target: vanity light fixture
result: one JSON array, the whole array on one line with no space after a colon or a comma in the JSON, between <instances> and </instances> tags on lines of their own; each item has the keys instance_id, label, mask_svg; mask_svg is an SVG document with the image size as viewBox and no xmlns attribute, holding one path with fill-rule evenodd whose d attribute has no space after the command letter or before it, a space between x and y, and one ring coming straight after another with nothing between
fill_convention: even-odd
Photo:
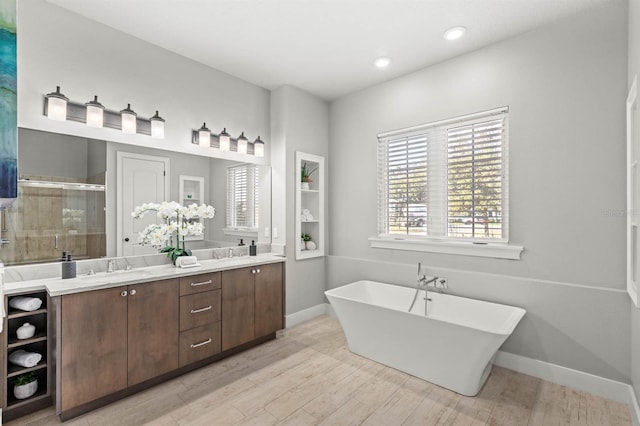
<instances>
[{"instance_id":1,"label":"vanity light fixture","mask_svg":"<svg viewBox=\"0 0 640 426\"><path fill-rule=\"evenodd\" d=\"M220 132L219 139L219 149L225 151L230 151L230 144L231 140L230 135L226 132L226 128L225 127L221 133Z\"/></svg>"},{"instance_id":2,"label":"vanity light fixture","mask_svg":"<svg viewBox=\"0 0 640 426\"><path fill-rule=\"evenodd\" d=\"M138 117L128 104L126 109L119 111L110 110L104 107L98 100L98 96L94 96L94 100L84 103L71 101L59 91L61 87L57 86L56 91L45 95L44 104L44 115L51 119L59 121L73 121L86 124L91 127L101 128L106 127L119 130L128 134L142 134L151 136L156 139L164 139L164 119L160 117L157 110L155 115L149 119Z\"/></svg>"},{"instance_id":3,"label":"vanity light fixture","mask_svg":"<svg viewBox=\"0 0 640 426\"><path fill-rule=\"evenodd\" d=\"M130 107L129 103L126 108L120 111L122 124L121 125L123 132L129 134L135 134L137 129L137 115Z\"/></svg>"},{"instance_id":4,"label":"vanity light fixture","mask_svg":"<svg viewBox=\"0 0 640 426\"><path fill-rule=\"evenodd\" d=\"M60 121L66 121L67 117L67 104L69 99L60 92L60 88L58 85L56 88L56 92L53 92L46 95L45 102L45 113L47 117L53 120Z\"/></svg>"},{"instance_id":5,"label":"vanity light fixture","mask_svg":"<svg viewBox=\"0 0 640 426\"><path fill-rule=\"evenodd\" d=\"M165 120L161 117L159 115L158 111L156 111L155 115L150 118L151 128L151 137L155 139L164 139L164 128Z\"/></svg>"},{"instance_id":6,"label":"vanity light fixture","mask_svg":"<svg viewBox=\"0 0 640 426\"><path fill-rule=\"evenodd\" d=\"M264 142L260 139L260 135L254 142L254 156L259 157L264 157Z\"/></svg>"},{"instance_id":7,"label":"vanity light fixture","mask_svg":"<svg viewBox=\"0 0 640 426\"><path fill-rule=\"evenodd\" d=\"M248 155L252 154L257 157L264 157L264 141L260 140L260 135L252 144L248 139L243 132L237 138L231 138L225 127L219 134L211 133L205 122L199 130L192 129L192 134L191 143L205 147L210 147L223 151L237 152L239 154ZM253 153L249 149L250 144L253 148ZM236 146L232 151L232 146Z\"/></svg>"},{"instance_id":8,"label":"vanity light fixture","mask_svg":"<svg viewBox=\"0 0 640 426\"><path fill-rule=\"evenodd\" d=\"M198 130L198 135L199 145L205 147L210 147L211 145L211 134L210 130L206 127L206 123L203 123L202 127Z\"/></svg>"},{"instance_id":9,"label":"vanity light fixture","mask_svg":"<svg viewBox=\"0 0 640 426\"><path fill-rule=\"evenodd\" d=\"M243 131L239 137L238 136L237 143L237 152L243 154L247 154L248 139L244 136L244 132Z\"/></svg>"},{"instance_id":10,"label":"vanity light fixture","mask_svg":"<svg viewBox=\"0 0 640 426\"><path fill-rule=\"evenodd\" d=\"M85 104L86 108L86 124L91 127L96 127L100 128L103 127L104 117L104 106L98 101L97 96L94 96L94 100L90 101Z\"/></svg>"},{"instance_id":11,"label":"vanity light fixture","mask_svg":"<svg viewBox=\"0 0 640 426\"><path fill-rule=\"evenodd\" d=\"M465 34L466 30L467 29L463 26L457 26L447 30L443 35L443 37L447 40L451 41L456 40L460 38Z\"/></svg>"}]
</instances>

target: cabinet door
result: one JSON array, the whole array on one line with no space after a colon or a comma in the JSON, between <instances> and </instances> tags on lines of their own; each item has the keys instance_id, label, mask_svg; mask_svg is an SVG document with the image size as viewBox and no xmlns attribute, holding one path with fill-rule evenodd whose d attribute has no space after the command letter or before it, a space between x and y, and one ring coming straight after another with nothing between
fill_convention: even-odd
<instances>
[{"instance_id":1,"label":"cabinet door","mask_svg":"<svg viewBox=\"0 0 640 426\"><path fill-rule=\"evenodd\" d=\"M283 282L282 263L274 264L262 265L256 268L259 272L255 274L255 338L264 336L283 328Z\"/></svg>"},{"instance_id":2,"label":"cabinet door","mask_svg":"<svg viewBox=\"0 0 640 426\"><path fill-rule=\"evenodd\" d=\"M254 339L254 274L252 274L253 267L227 271L223 271L221 276L222 286L222 351L227 350Z\"/></svg>"},{"instance_id":3,"label":"cabinet door","mask_svg":"<svg viewBox=\"0 0 640 426\"><path fill-rule=\"evenodd\" d=\"M179 288L177 279L172 279L129 286L128 307L128 386L134 385L178 368L179 352Z\"/></svg>"},{"instance_id":4,"label":"cabinet door","mask_svg":"<svg viewBox=\"0 0 640 426\"><path fill-rule=\"evenodd\" d=\"M125 288L114 288L61 296L61 344L59 358L61 365L60 389L61 395L61 409L64 411L123 389L127 387L127 297L120 294Z\"/></svg>"}]
</instances>

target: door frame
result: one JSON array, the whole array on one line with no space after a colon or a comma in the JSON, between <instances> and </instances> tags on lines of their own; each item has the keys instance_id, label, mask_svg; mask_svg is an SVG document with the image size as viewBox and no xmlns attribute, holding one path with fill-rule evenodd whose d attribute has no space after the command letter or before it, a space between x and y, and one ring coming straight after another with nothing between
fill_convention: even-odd
<instances>
[{"instance_id":1,"label":"door frame","mask_svg":"<svg viewBox=\"0 0 640 426\"><path fill-rule=\"evenodd\" d=\"M123 254L123 222L122 199L124 182L123 173L123 163L124 159L136 159L163 162L165 165L165 174L164 178L165 184L165 192L164 197L165 201L169 200L170 194L170 158L122 151L117 151L116 154L116 215L116 256L121 257Z\"/></svg>"}]
</instances>

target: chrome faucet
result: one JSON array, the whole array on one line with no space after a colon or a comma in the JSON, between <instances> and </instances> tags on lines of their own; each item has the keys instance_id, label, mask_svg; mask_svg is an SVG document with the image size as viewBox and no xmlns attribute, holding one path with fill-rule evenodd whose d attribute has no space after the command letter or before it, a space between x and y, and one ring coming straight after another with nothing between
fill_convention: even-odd
<instances>
[{"instance_id":1,"label":"chrome faucet","mask_svg":"<svg viewBox=\"0 0 640 426\"><path fill-rule=\"evenodd\" d=\"M111 259L112 260L108 260L107 269L106 273L113 273L115 270L115 260Z\"/></svg>"},{"instance_id":2,"label":"chrome faucet","mask_svg":"<svg viewBox=\"0 0 640 426\"><path fill-rule=\"evenodd\" d=\"M418 266L418 275L415 295L408 311L409 313L414 306L418 296L421 286L424 286L425 298L424 296L425 304L425 316L427 316L427 312L428 302L432 300L428 296L428 285L432 283L436 283L439 279L439 277L428 277L421 273L421 264L419 261Z\"/></svg>"}]
</instances>

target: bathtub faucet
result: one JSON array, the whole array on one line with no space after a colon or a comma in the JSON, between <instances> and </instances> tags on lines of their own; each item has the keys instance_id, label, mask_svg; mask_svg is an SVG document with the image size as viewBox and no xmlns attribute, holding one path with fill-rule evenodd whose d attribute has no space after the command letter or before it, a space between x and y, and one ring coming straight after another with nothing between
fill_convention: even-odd
<instances>
[{"instance_id":1,"label":"bathtub faucet","mask_svg":"<svg viewBox=\"0 0 640 426\"><path fill-rule=\"evenodd\" d=\"M425 296L425 317L427 314L427 308L428 302L432 300L428 296L428 285L432 283L436 283L439 278L437 277L428 277L421 273L421 264L419 261L418 266L418 274L416 290L413 300L409 308L408 312L412 312L411 311L417 299L421 286L424 286Z\"/></svg>"}]
</instances>

